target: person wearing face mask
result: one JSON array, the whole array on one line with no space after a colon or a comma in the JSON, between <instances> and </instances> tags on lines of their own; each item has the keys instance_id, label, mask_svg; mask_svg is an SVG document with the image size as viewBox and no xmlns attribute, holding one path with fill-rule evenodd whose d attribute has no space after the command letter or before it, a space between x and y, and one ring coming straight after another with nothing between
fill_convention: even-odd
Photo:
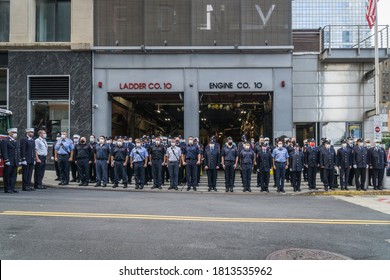
<instances>
[{"instance_id":1,"label":"person wearing face mask","mask_svg":"<svg viewBox=\"0 0 390 280\"><path fill-rule=\"evenodd\" d=\"M46 160L48 153L48 145L46 141L47 135L45 130L39 130L38 133L39 137L35 140L35 159L36 165L35 163L34 180L34 186L33 190L38 189L43 189L47 188L43 185L43 180L45 172L46 166Z\"/></svg>"},{"instance_id":2,"label":"person wearing face mask","mask_svg":"<svg viewBox=\"0 0 390 280\"><path fill-rule=\"evenodd\" d=\"M115 180L115 170L111 163L111 155L109 158L109 162L107 170L108 172L108 177L107 177L109 181L113 184ZM116 146L116 144L114 144L111 136L108 136L106 141L108 146L109 146L110 152L110 156Z\"/></svg>"},{"instance_id":3,"label":"person wearing face mask","mask_svg":"<svg viewBox=\"0 0 390 280\"><path fill-rule=\"evenodd\" d=\"M96 166L94 162L93 154L92 153L90 160L89 171L89 175L90 183L95 183L96 181ZM98 143L96 142L96 138L94 135L90 135L89 141L89 145L92 151L93 151Z\"/></svg>"},{"instance_id":4,"label":"person wearing face mask","mask_svg":"<svg viewBox=\"0 0 390 280\"><path fill-rule=\"evenodd\" d=\"M35 161L35 140L33 139L34 135L34 128L29 128L25 130L26 136L22 137L20 142L22 171L22 191L30 191L33 189L32 182L32 175L34 167Z\"/></svg>"},{"instance_id":5,"label":"person wearing face mask","mask_svg":"<svg viewBox=\"0 0 390 280\"><path fill-rule=\"evenodd\" d=\"M147 165L149 155L147 150L141 145L141 141L140 139L136 139L135 141L136 145L134 149L131 151L130 156L131 161L130 166L130 167L134 169L135 185L135 189L143 189L144 186L146 182L145 181L145 169Z\"/></svg>"},{"instance_id":6,"label":"person wearing face mask","mask_svg":"<svg viewBox=\"0 0 390 280\"><path fill-rule=\"evenodd\" d=\"M60 181L60 172L59 168L58 161L55 161L55 144L53 145L52 146L52 153L51 160L53 160L54 162L55 170L56 174L56 178L55 181ZM61 140L61 133L57 133L56 136L55 142L53 143L59 142L57 141Z\"/></svg>"},{"instance_id":7,"label":"person wearing face mask","mask_svg":"<svg viewBox=\"0 0 390 280\"><path fill-rule=\"evenodd\" d=\"M324 178L324 188L326 192L329 188L333 190L335 189L334 178L334 172L335 168L337 165L337 157L334 149L332 149L329 141L325 141L324 143L324 147L321 152L321 156L320 159L321 165L324 171L323 180Z\"/></svg>"},{"instance_id":8,"label":"person wearing face mask","mask_svg":"<svg viewBox=\"0 0 390 280\"><path fill-rule=\"evenodd\" d=\"M208 189L209 193L212 190L217 191L216 185L217 173L218 168L219 170L220 160L220 151L216 148L214 139L213 141L212 139L209 144L209 145L206 146L204 154L204 163L205 167L204 167L207 173L208 181Z\"/></svg>"},{"instance_id":9,"label":"person wearing face mask","mask_svg":"<svg viewBox=\"0 0 390 280\"><path fill-rule=\"evenodd\" d=\"M251 176L254 162L255 158L255 155L251 147L249 142L245 142L247 143L244 143L244 148L245 149L240 152L240 161L242 170L242 174L243 192L247 192L245 191L251 192Z\"/></svg>"},{"instance_id":10,"label":"person wearing face mask","mask_svg":"<svg viewBox=\"0 0 390 280\"><path fill-rule=\"evenodd\" d=\"M298 143L294 143L294 151L291 152L289 157L291 176L291 181L294 193L295 192L300 192L301 190L300 186L301 186L301 176L304 166L304 155L302 151L301 151Z\"/></svg>"},{"instance_id":11,"label":"person wearing face mask","mask_svg":"<svg viewBox=\"0 0 390 280\"><path fill-rule=\"evenodd\" d=\"M16 183L17 174L17 170L21 163L21 157L20 146L17 140L17 128L12 128L7 130L9 135L2 141L1 146L1 155L3 159L4 163L3 175L4 189L4 193L18 193L15 187Z\"/></svg>"},{"instance_id":12,"label":"person wearing face mask","mask_svg":"<svg viewBox=\"0 0 390 280\"><path fill-rule=\"evenodd\" d=\"M313 138L309 140L309 144L307 148L305 149L304 154L304 164L307 169L307 178L309 190L315 190L319 189L316 186L317 169L320 165L320 151L318 147L317 147L315 143L315 138L314 140Z\"/></svg>"},{"instance_id":13,"label":"person wearing face mask","mask_svg":"<svg viewBox=\"0 0 390 280\"><path fill-rule=\"evenodd\" d=\"M96 182L95 187L100 187L102 182L103 182L103 187L106 187L108 182L108 172L107 172L109 161L110 154L110 150L109 146L105 142L105 137L100 135L98 144L95 146L94 151L94 160L96 168L96 178L97 178Z\"/></svg>"},{"instance_id":14,"label":"person wearing face mask","mask_svg":"<svg viewBox=\"0 0 390 280\"><path fill-rule=\"evenodd\" d=\"M354 145L354 139L352 137L348 137L347 140L346 145L347 143L347 147L353 154L354 149L356 145ZM348 178L348 184L349 186L353 186L353 181L355 178L355 170L356 169L352 168L349 173Z\"/></svg>"},{"instance_id":15,"label":"person wearing face mask","mask_svg":"<svg viewBox=\"0 0 390 280\"><path fill-rule=\"evenodd\" d=\"M268 146L264 143L263 143L261 147L261 150L257 152L256 159L256 165L258 169L258 183L257 183L260 188L260 192L269 192L270 171L272 167L272 155L270 150Z\"/></svg>"},{"instance_id":16,"label":"person wearing face mask","mask_svg":"<svg viewBox=\"0 0 390 280\"><path fill-rule=\"evenodd\" d=\"M185 170L185 166L182 165L180 161L179 167L179 171L178 180L180 186L182 186L186 181ZM176 138L176 146L178 146L181 150L181 154L183 154L183 151L186 145L185 140L184 142L181 138L181 136L177 137Z\"/></svg>"},{"instance_id":17,"label":"person wearing face mask","mask_svg":"<svg viewBox=\"0 0 390 280\"><path fill-rule=\"evenodd\" d=\"M369 168L368 171L368 179L367 177L368 182L368 186L373 186L373 175L372 177L373 170ZM366 139L365 142L365 148L366 148L368 152L368 156L370 159L371 144L370 139Z\"/></svg>"},{"instance_id":18,"label":"person wearing face mask","mask_svg":"<svg viewBox=\"0 0 390 280\"><path fill-rule=\"evenodd\" d=\"M168 167L169 174L170 178L170 187L167 189L169 190L173 189L178 190L178 182L179 169L180 165L181 151L180 146L179 148L175 139L171 139L170 145L171 146L166 149L165 162L165 163Z\"/></svg>"},{"instance_id":19,"label":"person wearing face mask","mask_svg":"<svg viewBox=\"0 0 390 280\"><path fill-rule=\"evenodd\" d=\"M59 185L68 185L69 183L69 163L73 161L73 157L74 147L73 142L68 138L67 137L67 133L68 132L65 131L61 132L61 138L55 145L55 160L59 162L60 175L61 183L60 181Z\"/></svg>"},{"instance_id":20,"label":"person wearing face mask","mask_svg":"<svg viewBox=\"0 0 390 280\"><path fill-rule=\"evenodd\" d=\"M289 155L294 151L294 146L293 148L294 143L292 142L293 141L287 138L286 143L285 149L286 148ZM288 184L291 180L290 171L290 169L286 169L285 174L285 179ZM294 139L293 137L292 139Z\"/></svg>"},{"instance_id":21,"label":"person wearing face mask","mask_svg":"<svg viewBox=\"0 0 390 280\"><path fill-rule=\"evenodd\" d=\"M126 170L128 178L128 184L132 184L133 170L134 169L130 168L130 160L129 160L127 165ZM132 150L135 146L133 142L131 136L130 138L129 136L127 146L126 143L126 139L125 142L125 146L126 146L129 153L130 154ZM127 138L126 136L125 139Z\"/></svg>"},{"instance_id":22,"label":"person wearing face mask","mask_svg":"<svg viewBox=\"0 0 390 280\"><path fill-rule=\"evenodd\" d=\"M307 174L308 170L306 166L304 164L303 174L303 178L304 182L307 182L308 180ZM304 139L302 149L303 154L305 154L305 152L308 146L309 146L308 139Z\"/></svg>"},{"instance_id":23,"label":"person wearing face mask","mask_svg":"<svg viewBox=\"0 0 390 280\"><path fill-rule=\"evenodd\" d=\"M337 159L340 175L340 182L341 190L348 190L348 183L349 173L352 168L353 163L353 159L352 152L347 146L347 140L343 140L341 143L341 147L337 151Z\"/></svg>"},{"instance_id":24,"label":"person wearing face mask","mask_svg":"<svg viewBox=\"0 0 390 280\"><path fill-rule=\"evenodd\" d=\"M127 148L125 147L124 146L123 138L119 137L118 136L117 145L113 150L111 154L111 164L113 168L114 166L115 172L115 179L114 183L113 188L117 188L121 179L124 185L124 189L128 187L128 182L126 170L127 162L129 157Z\"/></svg>"},{"instance_id":25,"label":"person wearing face mask","mask_svg":"<svg viewBox=\"0 0 390 280\"><path fill-rule=\"evenodd\" d=\"M152 169L153 185L151 189L162 189L163 180L162 177L162 168L164 164L164 157L166 152L165 148L161 143L161 138L156 136L155 140L155 144L151 146L149 154L149 163L152 167Z\"/></svg>"},{"instance_id":26,"label":"person wearing face mask","mask_svg":"<svg viewBox=\"0 0 390 280\"><path fill-rule=\"evenodd\" d=\"M70 181L71 182L78 182L79 184L80 180L78 174L78 167L74 160L71 162L70 163L70 170L72 178ZM80 140L80 135L76 134L74 134L73 137L73 142L74 146L78 145Z\"/></svg>"},{"instance_id":27,"label":"person wearing face mask","mask_svg":"<svg viewBox=\"0 0 390 280\"><path fill-rule=\"evenodd\" d=\"M287 149L283 147L283 143L280 139L277 144L277 148L274 149L272 153L273 161L273 167L275 171L276 175L276 182L277 190L278 194L280 192L285 193L284 187L285 173L287 169L288 171L289 165L288 161L289 155Z\"/></svg>"},{"instance_id":28,"label":"person wearing face mask","mask_svg":"<svg viewBox=\"0 0 390 280\"><path fill-rule=\"evenodd\" d=\"M75 147L74 152L75 162L77 165L78 169L78 173L80 181L79 186L88 186L89 182L89 169L93 155L91 147L87 142L85 137L81 137L79 142Z\"/></svg>"},{"instance_id":29,"label":"person wearing face mask","mask_svg":"<svg viewBox=\"0 0 390 280\"><path fill-rule=\"evenodd\" d=\"M353 149L353 168L355 172L355 176L356 190L364 190L365 188L366 176L366 169L367 169L369 165L369 161L368 150L364 147L363 140L364 139L359 139L357 140L357 144Z\"/></svg>"},{"instance_id":30,"label":"person wearing face mask","mask_svg":"<svg viewBox=\"0 0 390 280\"><path fill-rule=\"evenodd\" d=\"M194 145L198 146L200 153L201 158L200 160L200 164L197 168L197 182L196 186L197 188L200 182L201 171L203 170L202 168L204 160L204 150L203 145L199 142L199 138L197 137L195 137L194 140Z\"/></svg>"},{"instance_id":31,"label":"person wearing face mask","mask_svg":"<svg viewBox=\"0 0 390 280\"><path fill-rule=\"evenodd\" d=\"M228 192L228 191L233 192L235 179L235 171L238 165L238 156L239 154L238 149L233 143L232 137L228 137L227 140L227 145L226 145L222 148L221 155L221 163L223 168L225 172L225 191Z\"/></svg>"},{"instance_id":32,"label":"person wearing face mask","mask_svg":"<svg viewBox=\"0 0 390 280\"><path fill-rule=\"evenodd\" d=\"M201 163L201 156L199 146L194 144L194 139L191 135L188 139L188 143L183 150L182 155L182 163L186 168L187 190L188 192L192 187L195 192L197 190L196 185L197 187L197 169L198 167Z\"/></svg>"},{"instance_id":33,"label":"person wearing face mask","mask_svg":"<svg viewBox=\"0 0 390 280\"><path fill-rule=\"evenodd\" d=\"M385 150L380 146L380 142L377 138L376 140L375 138L373 147L370 149L369 158L369 168L373 170L372 172L373 176L373 184L374 190L383 190L383 179L387 165L387 158Z\"/></svg>"}]
</instances>

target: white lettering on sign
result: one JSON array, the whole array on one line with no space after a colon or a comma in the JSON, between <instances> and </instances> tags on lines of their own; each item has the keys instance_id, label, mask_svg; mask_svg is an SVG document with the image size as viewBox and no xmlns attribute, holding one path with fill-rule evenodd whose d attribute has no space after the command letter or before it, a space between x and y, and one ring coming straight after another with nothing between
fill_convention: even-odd
<instances>
[{"instance_id":1,"label":"white lettering on sign","mask_svg":"<svg viewBox=\"0 0 390 280\"><path fill-rule=\"evenodd\" d=\"M272 5L268 12L266 17L265 17L263 12L260 6L256 4L255 7L260 17L263 22L263 23L265 27L270 18L275 8L275 5Z\"/></svg>"},{"instance_id":2,"label":"white lettering on sign","mask_svg":"<svg viewBox=\"0 0 390 280\"><path fill-rule=\"evenodd\" d=\"M136 83L129 82L131 83L120 83L119 86L120 90L151 90L149 91L158 90L168 90L172 89L172 84L168 82L161 83L155 82L157 83L140 83L134 82Z\"/></svg>"}]
</instances>

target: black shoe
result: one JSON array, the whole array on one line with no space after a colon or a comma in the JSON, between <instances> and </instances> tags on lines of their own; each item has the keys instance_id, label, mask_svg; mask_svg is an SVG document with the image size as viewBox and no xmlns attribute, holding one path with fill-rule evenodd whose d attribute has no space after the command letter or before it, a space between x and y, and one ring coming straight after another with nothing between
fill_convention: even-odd
<instances>
[{"instance_id":1,"label":"black shoe","mask_svg":"<svg viewBox=\"0 0 390 280\"><path fill-rule=\"evenodd\" d=\"M349 191L349 189L347 187L343 188L347 191Z\"/></svg>"},{"instance_id":2,"label":"black shoe","mask_svg":"<svg viewBox=\"0 0 390 280\"><path fill-rule=\"evenodd\" d=\"M31 191L31 189L29 188L22 188L22 191Z\"/></svg>"},{"instance_id":3,"label":"black shoe","mask_svg":"<svg viewBox=\"0 0 390 280\"><path fill-rule=\"evenodd\" d=\"M248 190L247 188L248 192L252 192L250 187Z\"/></svg>"},{"instance_id":4,"label":"black shoe","mask_svg":"<svg viewBox=\"0 0 390 280\"><path fill-rule=\"evenodd\" d=\"M118 186L118 184L114 184L113 187L113 188L117 188Z\"/></svg>"},{"instance_id":5,"label":"black shoe","mask_svg":"<svg viewBox=\"0 0 390 280\"><path fill-rule=\"evenodd\" d=\"M262 190L261 188L260 192L264 192L263 188Z\"/></svg>"},{"instance_id":6,"label":"black shoe","mask_svg":"<svg viewBox=\"0 0 390 280\"><path fill-rule=\"evenodd\" d=\"M195 187L192 188L194 189L192 190L197 191L197 188Z\"/></svg>"},{"instance_id":7,"label":"black shoe","mask_svg":"<svg viewBox=\"0 0 390 280\"><path fill-rule=\"evenodd\" d=\"M3 192L12 194L14 192L12 191L6 190Z\"/></svg>"},{"instance_id":8,"label":"black shoe","mask_svg":"<svg viewBox=\"0 0 390 280\"><path fill-rule=\"evenodd\" d=\"M103 184L103 187L107 187L107 184Z\"/></svg>"},{"instance_id":9,"label":"black shoe","mask_svg":"<svg viewBox=\"0 0 390 280\"><path fill-rule=\"evenodd\" d=\"M139 189L139 188L138 184L135 188L135 189Z\"/></svg>"},{"instance_id":10,"label":"black shoe","mask_svg":"<svg viewBox=\"0 0 390 280\"><path fill-rule=\"evenodd\" d=\"M217 192L217 188L215 187L214 186L214 191Z\"/></svg>"},{"instance_id":11,"label":"black shoe","mask_svg":"<svg viewBox=\"0 0 390 280\"><path fill-rule=\"evenodd\" d=\"M153 186L153 187L150 188L153 189L157 188L157 186ZM147 185L147 184L146 183L146 185Z\"/></svg>"},{"instance_id":12,"label":"black shoe","mask_svg":"<svg viewBox=\"0 0 390 280\"><path fill-rule=\"evenodd\" d=\"M57 185L65 185L63 184L65 183L61 182ZM38 186L38 188L39 188L39 187Z\"/></svg>"},{"instance_id":13,"label":"black shoe","mask_svg":"<svg viewBox=\"0 0 390 280\"><path fill-rule=\"evenodd\" d=\"M285 191L283 190L280 192L285 193Z\"/></svg>"},{"instance_id":14,"label":"black shoe","mask_svg":"<svg viewBox=\"0 0 390 280\"><path fill-rule=\"evenodd\" d=\"M170 186L169 188L168 186L168 190L172 190L174 188Z\"/></svg>"},{"instance_id":15,"label":"black shoe","mask_svg":"<svg viewBox=\"0 0 390 280\"><path fill-rule=\"evenodd\" d=\"M267 188L266 192L269 193L269 190Z\"/></svg>"},{"instance_id":16,"label":"black shoe","mask_svg":"<svg viewBox=\"0 0 390 280\"><path fill-rule=\"evenodd\" d=\"M60 178L58 177L53 181L60 181Z\"/></svg>"},{"instance_id":17,"label":"black shoe","mask_svg":"<svg viewBox=\"0 0 390 280\"><path fill-rule=\"evenodd\" d=\"M226 187L225 192L229 192L229 189L227 188Z\"/></svg>"},{"instance_id":18,"label":"black shoe","mask_svg":"<svg viewBox=\"0 0 390 280\"><path fill-rule=\"evenodd\" d=\"M41 185L42 189L47 189L47 186L43 185L42 186Z\"/></svg>"},{"instance_id":19,"label":"black shoe","mask_svg":"<svg viewBox=\"0 0 390 280\"><path fill-rule=\"evenodd\" d=\"M95 187L100 187L101 185L102 184L99 183L95 184Z\"/></svg>"},{"instance_id":20,"label":"black shoe","mask_svg":"<svg viewBox=\"0 0 390 280\"><path fill-rule=\"evenodd\" d=\"M90 183L86 182L82 185L84 186L88 186L89 184Z\"/></svg>"},{"instance_id":21,"label":"black shoe","mask_svg":"<svg viewBox=\"0 0 390 280\"><path fill-rule=\"evenodd\" d=\"M234 192L233 187L232 189L231 187L230 192Z\"/></svg>"},{"instance_id":22,"label":"black shoe","mask_svg":"<svg viewBox=\"0 0 390 280\"><path fill-rule=\"evenodd\" d=\"M78 180L75 179L73 179L69 182L76 182Z\"/></svg>"},{"instance_id":23,"label":"black shoe","mask_svg":"<svg viewBox=\"0 0 390 280\"><path fill-rule=\"evenodd\" d=\"M84 183L79 183L78 186L84 186Z\"/></svg>"},{"instance_id":24,"label":"black shoe","mask_svg":"<svg viewBox=\"0 0 390 280\"><path fill-rule=\"evenodd\" d=\"M336 190L334 189L336 188L331 188L332 191Z\"/></svg>"},{"instance_id":25,"label":"black shoe","mask_svg":"<svg viewBox=\"0 0 390 280\"><path fill-rule=\"evenodd\" d=\"M248 191L244 188L243 191L244 192Z\"/></svg>"},{"instance_id":26,"label":"black shoe","mask_svg":"<svg viewBox=\"0 0 390 280\"><path fill-rule=\"evenodd\" d=\"M145 186L140 186L139 189L143 189L144 187Z\"/></svg>"},{"instance_id":27,"label":"black shoe","mask_svg":"<svg viewBox=\"0 0 390 280\"><path fill-rule=\"evenodd\" d=\"M125 183L123 188L127 188L128 187L127 183Z\"/></svg>"},{"instance_id":28,"label":"black shoe","mask_svg":"<svg viewBox=\"0 0 390 280\"><path fill-rule=\"evenodd\" d=\"M192 187L187 187L187 191L189 191L191 188Z\"/></svg>"},{"instance_id":29,"label":"black shoe","mask_svg":"<svg viewBox=\"0 0 390 280\"><path fill-rule=\"evenodd\" d=\"M157 188L161 190L163 188L160 186Z\"/></svg>"},{"instance_id":30,"label":"black shoe","mask_svg":"<svg viewBox=\"0 0 390 280\"><path fill-rule=\"evenodd\" d=\"M35 188L34 187L30 187L30 191L35 191Z\"/></svg>"},{"instance_id":31,"label":"black shoe","mask_svg":"<svg viewBox=\"0 0 390 280\"><path fill-rule=\"evenodd\" d=\"M299 192L301 192L301 189L296 190Z\"/></svg>"},{"instance_id":32,"label":"black shoe","mask_svg":"<svg viewBox=\"0 0 390 280\"><path fill-rule=\"evenodd\" d=\"M63 185L69 185L69 182L64 182Z\"/></svg>"},{"instance_id":33,"label":"black shoe","mask_svg":"<svg viewBox=\"0 0 390 280\"><path fill-rule=\"evenodd\" d=\"M175 190L178 190L178 187L175 187Z\"/></svg>"},{"instance_id":34,"label":"black shoe","mask_svg":"<svg viewBox=\"0 0 390 280\"><path fill-rule=\"evenodd\" d=\"M15 189L13 189L12 192L14 193L18 193L20 192Z\"/></svg>"},{"instance_id":35,"label":"black shoe","mask_svg":"<svg viewBox=\"0 0 390 280\"><path fill-rule=\"evenodd\" d=\"M212 188L209 187L208 190L208 192L210 192Z\"/></svg>"}]
</instances>

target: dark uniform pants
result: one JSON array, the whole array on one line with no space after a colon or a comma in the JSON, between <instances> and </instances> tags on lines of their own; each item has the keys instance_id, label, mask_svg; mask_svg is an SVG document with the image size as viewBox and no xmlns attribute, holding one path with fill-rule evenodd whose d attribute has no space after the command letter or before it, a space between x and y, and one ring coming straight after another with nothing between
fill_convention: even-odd
<instances>
[{"instance_id":1,"label":"dark uniform pants","mask_svg":"<svg viewBox=\"0 0 390 280\"><path fill-rule=\"evenodd\" d=\"M323 173L324 185L326 191L327 191L329 186L332 190L334 187L334 169L328 169L324 168L323 170L324 174Z\"/></svg>"},{"instance_id":2,"label":"dark uniform pants","mask_svg":"<svg viewBox=\"0 0 390 280\"><path fill-rule=\"evenodd\" d=\"M27 188L31 187L32 178L33 168L34 170L34 166L33 162L32 164L27 163L27 165L22 165L22 187L23 189L27 189Z\"/></svg>"},{"instance_id":3,"label":"dark uniform pants","mask_svg":"<svg viewBox=\"0 0 390 280\"><path fill-rule=\"evenodd\" d=\"M316 187L317 168L318 167L310 167L309 165L308 170L308 175L307 173L308 183L309 189L315 189Z\"/></svg>"},{"instance_id":4,"label":"dark uniform pants","mask_svg":"<svg viewBox=\"0 0 390 280\"><path fill-rule=\"evenodd\" d=\"M88 158L83 158L85 159L77 159L77 163L79 179L80 179L81 183L89 183L89 167Z\"/></svg>"},{"instance_id":5,"label":"dark uniform pants","mask_svg":"<svg viewBox=\"0 0 390 280\"><path fill-rule=\"evenodd\" d=\"M134 172L132 168L130 168L130 163L128 163L126 169L127 171L128 181L131 185L132 179Z\"/></svg>"},{"instance_id":6,"label":"dark uniform pants","mask_svg":"<svg viewBox=\"0 0 390 280\"><path fill-rule=\"evenodd\" d=\"M215 169L207 169L208 183L208 187L212 189L216 188L216 180L217 170Z\"/></svg>"},{"instance_id":7,"label":"dark uniform pants","mask_svg":"<svg viewBox=\"0 0 390 280\"><path fill-rule=\"evenodd\" d=\"M250 188L251 180L252 168L252 164L247 163L243 163L242 166L242 181L244 189L245 190L249 190Z\"/></svg>"},{"instance_id":8,"label":"dark uniform pants","mask_svg":"<svg viewBox=\"0 0 390 280\"><path fill-rule=\"evenodd\" d=\"M383 169L372 169L373 171L373 183L374 189L383 189L383 185L382 185L384 174L385 168L381 168Z\"/></svg>"},{"instance_id":9,"label":"dark uniform pants","mask_svg":"<svg viewBox=\"0 0 390 280\"><path fill-rule=\"evenodd\" d=\"M350 172L350 168L349 167L347 168L340 168L340 183L341 189L346 188L347 188L348 184L349 176Z\"/></svg>"},{"instance_id":10,"label":"dark uniform pants","mask_svg":"<svg viewBox=\"0 0 390 280\"><path fill-rule=\"evenodd\" d=\"M58 162L60 173L60 179L62 183L64 183L68 184L69 182L69 154L65 154L67 155L58 155Z\"/></svg>"},{"instance_id":11,"label":"dark uniform pants","mask_svg":"<svg viewBox=\"0 0 390 280\"><path fill-rule=\"evenodd\" d=\"M11 166L4 165L3 174L4 187L4 191L11 191L15 189L17 173L17 166Z\"/></svg>"},{"instance_id":12,"label":"dark uniform pants","mask_svg":"<svg viewBox=\"0 0 390 280\"><path fill-rule=\"evenodd\" d=\"M260 175L260 186L262 191L268 191L269 184L270 178L270 171L268 170L269 171L265 170L267 171L261 171L257 173Z\"/></svg>"},{"instance_id":13,"label":"dark uniform pants","mask_svg":"<svg viewBox=\"0 0 390 280\"><path fill-rule=\"evenodd\" d=\"M279 162L275 162L276 170L275 169L276 177L276 184L278 191L284 191L284 184L286 168L286 163Z\"/></svg>"},{"instance_id":14,"label":"dark uniform pants","mask_svg":"<svg viewBox=\"0 0 390 280\"><path fill-rule=\"evenodd\" d=\"M144 161L139 161L141 162L133 162L134 174L135 179L135 183L136 187L140 187L143 188L145 184L145 174Z\"/></svg>"},{"instance_id":15,"label":"dark uniform pants","mask_svg":"<svg viewBox=\"0 0 390 280\"><path fill-rule=\"evenodd\" d=\"M34 187L37 188L42 187L44 174L45 174L46 164L46 156L38 156L41 162L42 163L37 163L35 164L34 181Z\"/></svg>"},{"instance_id":16,"label":"dark uniform pants","mask_svg":"<svg viewBox=\"0 0 390 280\"><path fill-rule=\"evenodd\" d=\"M58 161L55 161L54 166L55 166L55 170L57 178L60 178L60 173Z\"/></svg>"},{"instance_id":17,"label":"dark uniform pants","mask_svg":"<svg viewBox=\"0 0 390 280\"><path fill-rule=\"evenodd\" d=\"M115 171L115 185L116 183L117 185L122 178L123 183L126 184L127 184L128 180L127 179L126 166L123 166L124 162L125 161L115 161L114 165Z\"/></svg>"},{"instance_id":18,"label":"dark uniform pants","mask_svg":"<svg viewBox=\"0 0 390 280\"><path fill-rule=\"evenodd\" d=\"M301 181L301 171L291 171L290 173L292 186L294 191L300 191Z\"/></svg>"},{"instance_id":19,"label":"dark uniform pants","mask_svg":"<svg viewBox=\"0 0 390 280\"><path fill-rule=\"evenodd\" d=\"M353 179L355 176L355 169L351 169L347 178L348 180L348 185L351 186L353 185Z\"/></svg>"},{"instance_id":20,"label":"dark uniform pants","mask_svg":"<svg viewBox=\"0 0 390 280\"><path fill-rule=\"evenodd\" d=\"M197 186L197 167L196 160L187 160L186 163L186 170L187 186L188 188Z\"/></svg>"},{"instance_id":21,"label":"dark uniform pants","mask_svg":"<svg viewBox=\"0 0 390 280\"><path fill-rule=\"evenodd\" d=\"M228 189L233 189L234 187L235 174L234 165L234 161L225 161L225 188Z\"/></svg>"},{"instance_id":22,"label":"dark uniform pants","mask_svg":"<svg viewBox=\"0 0 390 280\"><path fill-rule=\"evenodd\" d=\"M92 161L91 165L90 163L89 166L89 179L92 181L96 181L96 166L94 162Z\"/></svg>"},{"instance_id":23,"label":"dark uniform pants","mask_svg":"<svg viewBox=\"0 0 390 280\"><path fill-rule=\"evenodd\" d=\"M97 184L100 184L102 180L104 185L108 183L108 174L107 167L108 169L107 160L96 160L96 172Z\"/></svg>"},{"instance_id":24,"label":"dark uniform pants","mask_svg":"<svg viewBox=\"0 0 390 280\"><path fill-rule=\"evenodd\" d=\"M78 173L78 168L77 164L73 161L74 162L70 162L70 167L71 171L72 179L73 180L75 181L81 179L78 176L77 171Z\"/></svg>"},{"instance_id":25,"label":"dark uniform pants","mask_svg":"<svg viewBox=\"0 0 390 280\"><path fill-rule=\"evenodd\" d=\"M159 187L162 185L162 159L152 159L152 168L153 184L154 186Z\"/></svg>"},{"instance_id":26,"label":"dark uniform pants","mask_svg":"<svg viewBox=\"0 0 390 280\"><path fill-rule=\"evenodd\" d=\"M364 189L365 185L366 177L366 168L356 168L355 170L354 168L355 177L356 189Z\"/></svg>"},{"instance_id":27,"label":"dark uniform pants","mask_svg":"<svg viewBox=\"0 0 390 280\"><path fill-rule=\"evenodd\" d=\"M178 186L178 182L179 166L179 162L177 161L172 161L168 163L168 167L170 179L170 187L175 188Z\"/></svg>"}]
</instances>

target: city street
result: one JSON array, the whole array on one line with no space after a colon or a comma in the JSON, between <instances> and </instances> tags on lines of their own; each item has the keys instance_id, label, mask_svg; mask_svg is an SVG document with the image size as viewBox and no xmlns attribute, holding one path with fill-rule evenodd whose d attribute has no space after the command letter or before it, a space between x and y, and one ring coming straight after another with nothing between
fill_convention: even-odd
<instances>
[{"instance_id":1,"label":"city street","mask_svg":"<svg viewBox=\"0 0 390 280\"><path fill-rule=\"evenodd\" d=\"M186 259L264 259L271 253L277 250L299 248L324 250L341 254L353 259L390 259L390 196L315 196L245 195L233 194L217 195L205 192L189 193L99 191L49 188L45 190L15 194L0 193L0 258L4 260L11 259Z\"/></svg>"}]
</instances>

